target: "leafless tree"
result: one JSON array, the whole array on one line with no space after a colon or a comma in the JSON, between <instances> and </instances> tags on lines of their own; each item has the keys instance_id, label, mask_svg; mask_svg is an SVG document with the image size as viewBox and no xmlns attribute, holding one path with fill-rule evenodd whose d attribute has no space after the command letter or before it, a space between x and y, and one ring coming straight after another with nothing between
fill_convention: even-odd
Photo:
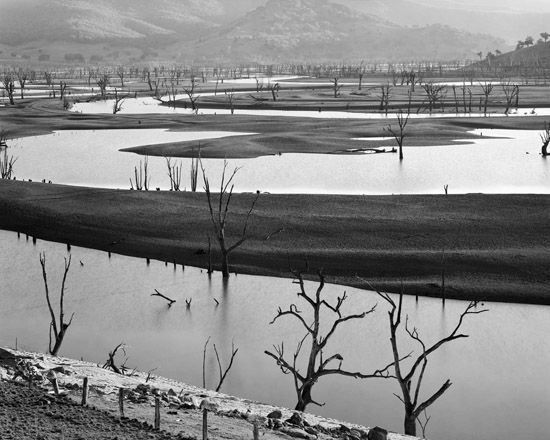
<instances>
[{"instance_id":1,"label":"leafless tree","mask_svg":"<svg viewBox=\"0 0 550 440\"><path fill-rule=\"evenodd\" d=\"M507 81L502 83L502 88L505 95L506 103L506 108L504 114L508 114L512 106L518 107L519 101L519 85L515 84L514 85L511 81Z\"/></svg>"},{"instance_id":2,"label":"leafless tree","mask_svg":"<svg viewBox=\"0 0 550 440\"><path fill-rule=\"evenodd\" d=\"M119 78L121 82L121 88L124 88L124 84L125 72L124 66L118 66L116 70L116 73Z\"/></svg>"},{"instance_id":3,"label":"leafless tree","mask_svg":"<svg viewBox=\"0 0 550 440\"><path fill-rule=\"evenodd\" d=\"M550 124L545 122L544 125L544 131L540 136L543 143L542 148L542 155L543 157L547 157L549 155L548 150L548 146L550 142Z\"/></svg>"},{"instance_id":4,"label":"leafless tree","mask_svg":"<svg viewBox=\"0 0 550 440\"><path fill-rule=\"evenodd\" d=\"M118 95L118 93L116 89L115 90L115 99L113 105L113 114L117 114L122 108L123 103L127 97L127 95Z\"/></svg>"},{"instance_id":5,"label":"leafless tree","mask_svg":"<svg viewBox=\"0 0 550 440\"><path fill-rule=\"evenodd\" d=\"M430 113L436 108L438 104L442 104L447 94L446 85L440 84L435 84L431 82L423 83L422 87L426 94L426 99L428 103L428 109Z\"/></svg>"},{"instance_id":6,"label":"leafless tree","mask_svg":"<svg viewBox=\"0 0 550 440\"><path fill-rule=\"evenodd\" d=\"M495 85L490 82L483 82L485 83L480 83L484 96L484 115L488 114L487 113L487 109L489 100L489 97L493 90L494 86Z\"/></svg>"},{"instance_id":7,"label":"leafless tree","mask_svg":"<svg viewBox=\"0 0 550 440\"><path fill-rule=\"evenodd\" d=\"M391 94L392 86L388 83L380 86L381 90L380 100L380 108L379 106L380 111L385 111L386 115L388 112L389 101Z\"/></svg>"},{"instance_id":8,"label":"leafless tree","mask_svg":"<svg viewBox=\"0 0 550 440\"><path fill-rule=\"evenodd\" d=\"M110 83L110 79L108 74L106 73L101 74L97 80L96 78L96 84L99 86L100 90L101 98L104 99L106 98L106 89L109 85Z\"/></svg>"},{"instance_id":9,"label":"leafless tree","mask_svg":"<svg viewBox=\"0 0 550 440\"><path fill-rule=\"evenodd\" d=\"M29 79L30 75L30 71L27 69L19 68L16 73L18 80L20 88L20 93L21 99L24 99L24 89L26 84Z\"/></svg>"},{"instance_id":10,"label":"leafless tree","mask_svg":"<svg viewBox=\"0 0 550 440\"><path fill-rule=\"evenodd\" d=\"M51 318L49 337L49 353L54 356L57 356L67 330L71 324L75 313L72 314L68 323L65 322L64 317L64 303L66 278L70 268L71 259L70 255L68 261L65 257L64 272L60 289L59 310L59 322L57 319L53 309L50 297L46 268L46 257L45 253L40 253L40 262L42 269L42 273L44 282L46 298ZM52 334L55 341L52 348Z\"/></svg>"},{"instance_id":11,"label":"leafless tree","mask_svg":"<svg viewBox=\"0 0 550 440\"><path fill-rule=\"evenodd\" d=\"M103 366L104 369L110 369L116 373L122 375L124 375L127 368L125 367L126 361L127 363L128 357L120 367L116 366L115 357L120 348L126 356L126 352L125 350L127 346L124 342L120 342L112 351L109 352L107 360Z\"/></svg>"},{"instance_id":12,"label":"leafless tree","mask_svg":"<svg viewBox=\"0 0 550 440\"><path fill-rule=\"evenodd\" d=\"M170 191L180 191L181 184L182 170L182 165L181 161L174 164L171 163L171 157L165 157L168 169L168 174L170 181L171 188Z\"/></svg>"},{"instance_id":13,"label":"leafless tree","mask_svg":"<svg viewBox=\"0 0 550 440\"><path fill-rule=\"evenodd\" d=\"M191 78L191 83L190 87L184 88L183 89L184 91L188 96L193 111L196 112L198 111L197 101L199 100L200 96L196 95L195 93L195 89L196 81L194 77Z\"/></svg>"},{"instance_id":14,"label":"leafless tree","mask_svg":"<svg viewBox=\"0 0 550 440\"><path fill-rule=\"evenodd\" d=\"M247 214L241 234L233 244L228 243L226 235L226 228L230 205L233 193L234 185L232 181L240 168L235 168L227 179L227 170L228 162L224 159L224 164L221 181L219 195L213 195L211 191L209 180L202 162L199 158L201 168L204 181L204 188L207 199L211 220L214 230L214 234L219 244L221 255L221 265L222 275L225 279L229 277L229 254L243 244L249 239L248 228L253 211L260 194L258 190ZM217 197L217 204L215 199Z\"/></svg>"},{"instance_id":15,"label":"leafless tree","mask_svg":"<svg viewBox=\"0 0 550 440\"><path fill-rule=\"evenodd\" d=\"M218 350L215 344L213 344L213 347L215 354L219 372L219 378L218 383L215 389L216 392L219 392L224 382L226 377L233 365L234 360L238 352L238 348L235 348L233 341L232 343L232 352L229 364L225 370L223 369ZM203 388L206 388L206 376L205 372L206 356L207 347L211 338L209 337L205 344L203 354Z\"/></svg>"},{"instance_id":16,"label":"leafless tree","mask_svg":"<svg viewBox=\"0 0 550 440\"><path fill-rule=\"evenodd\" d=\"M399 128L398 130L393 128L391 124L384 128L386 130L392 134L396 141L398 145L399 149L399 159L403 161L403 143L406 136L405 131L409 118L409 113L405 113L401 110L399 110L396 115Z\"/></svg>"},{"instance_id":17,"label":"leafless tree","mask_svg":"<svg viewBox=\"0 0 550 440\"><path fill-rule=\"evenodd\" d=\"M234 98L235 92L234 94L234 89L230 89L232 90L225 90L225 94L229 104L230 111L233 116L234 113Z\"/></svg>"},{"instance_id":18,"label":"leafless tree","mask_svg":"<svg viewBox=\"0 0 550 440\"><path fill-rule=\"evenodd\" d=\"M200 142L199 144L198 151L196 155L195 156L195 151L193 147L192 149L191 168L191 190L192 192L196 192L197 187L198 183L198 175L200 156Z\"/></svg>"},{"instance_id":19,"label":"leafless tree","mask_svg":"<svg viewBox=\"0 0 550 440\"><path fill-rule=\"evenodd\" d=\"M134 190L134 184L135 186L135 190L143 190L148 191L149 187L150 179L152 179L148 175L148 158L146 155L142 163L141 159L139 169L135 166L134 175L134 182L130 177L131 189Z\"/></svg>"},{"instance_id":20,"label":"leafless tree","mask_svg":"<svg viewBox=\"0 0 550 440\"><path fill-rule=\"evenodd\" d=\"M15 85L15 78L13 72L7 70L3 72L1 79L3 87L6 92L7 93L10 105L15 105L14 99Z\"/></svg>"},{"instance_id":21,"label":"leafless tree","mask_svg":"<svg viewBox=\"0 0 550 440\"><path fill-rule=\"evenodd\" d=\"M298 320L307 333L299 342L290 360L285 359L284 343L274 347L274 352L265 350L265 354L273 358L283 373L292 375L297 398L296 410L304 411L309 404L324 406L313 399L312 392L313 387L321 377L332 375L341 375L360 379L373 378L390 378L388 370L393 366L393 362L381 369L369 374L354 372L342 369L343 357L339 352L325 358L324 352L330 339L343 324L349 321L361 319L374 312L376 305L364 312L347 315L343 314L342 308L347 298L346 292L336 300L336 304L332 304L322 298L322 291L325 285L325 278L321 270L318 271L319 285L314 295L307 294L302 273L297 271L291 271L296 278L294 283L299 285L298 297L304 300L312 310L313 314L311 319L304 316L296 304L291 304L288 310L279 309L271 324L286 315ZM310 338L311 346L307 355L307 370L302 374L298 365L298 361L304 344ZM327 312L332 313L334 317L326 334L321 334L321 315Z\"/></svg>"},{"instance_id":22,"label":"leafless tree","mask_svg":"<svg viewBox=\"0 0 550 440\"><path fill-rule=\"evenodd\" d=\"M339 79L338 77L334 77L331 81L333 85L334 98L338 98L339 94L339 92L342 86L340 85L339 84Z\"/></svg>"},{"instance_id":23,"label":"leafless tree","mask_svg":"<svg viewBox=\"0 0 550 440\"><path fill-rule=\"evenodd\" d=\"M280 87L279 83L271 84L270 82L267 86L268 90L271 92L273 101L276 102L278 98L278 93L280 89Z\"/></svg>"},{"instance_id":24,"label":"leafless tree","mask_svg":"<svg viewBox=\"0 0 550 440\"><path fill-rule=\"evenodd\" d=\"M451 333L428 347L420 337L416 327L410 328L407 315L405 322L405 331L409 338L420 346L421 354L414 359L408 372L405 371L404 360L411 358L412 354L403 357L399 354L398 337L398 330L402 324L403 292L402 290L396 303L389 294L376 291L390 306L388 313L390 328L390 339L394 360L395 377L399 384L401 391L401 396L395 395L404 405L405 409L404 428L405 434L415 436L417 430L416 422L419 416L442 396L452 384L449 379L436 391L425 400L420 401L420 391L428 363L428 357L442 346L451 341L468 337L468 335L458 333L466 316L484 313L486 309L478 310L478 302L470 302L460 316L457 324Z\"/></svg>"}]
</instances>

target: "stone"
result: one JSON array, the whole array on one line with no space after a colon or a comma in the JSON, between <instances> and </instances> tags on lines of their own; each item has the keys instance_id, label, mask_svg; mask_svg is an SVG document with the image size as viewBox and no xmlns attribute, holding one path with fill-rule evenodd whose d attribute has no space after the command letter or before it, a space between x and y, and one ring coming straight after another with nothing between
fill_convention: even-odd
<instances>
[{"instance_id":1,"label":"stone","mask_svg":"<svg viewBox=\"0 0 550 440\"><path fill-rule=\"evenodd\" d=\"M282 417L282 412L279 410L275 410L271 412L267 415L267 418L272 419L281 419Z\"/></svg>"},{"instance_id":2,"label":"stone","mask_svg":"<svg viewBox=\"0 0 550 440\"><path fill-rule=\"evenodd\" d=\"M280 429L280 433L281 432L291 437L296 438L308 440L315 440L317 436L309 434L305 431L301 429L297 428L285 427Z\"/></svg>"},{"instance_id":3,"label":"stone","mask_svg":"<svg viewBox=\"0 0 550 440\"><path fill-rule=\"evenodd\" d=\"M297 426L302 427L304 426L304 423L303 418L301 414L297 412L295 412L290 418L286 420L286 424L287 423Z\"/></svg>"},{"instance_id":4,"label":"stone","mask_svg":"<svg viewBox=\"0 0 550 440\"><path fill-rule=\"evenodd\" d=\"M388 431L382 428L378 427L373 427L375 428L370 429L368 433L367 439L370 440L387 440Z\"/></svg>"}]
</instances>

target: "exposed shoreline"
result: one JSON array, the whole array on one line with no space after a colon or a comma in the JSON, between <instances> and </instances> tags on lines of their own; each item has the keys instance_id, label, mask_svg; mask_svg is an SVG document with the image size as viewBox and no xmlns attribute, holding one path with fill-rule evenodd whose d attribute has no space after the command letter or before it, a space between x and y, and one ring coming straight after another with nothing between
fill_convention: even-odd
<instances>
[{"instance_id":1,"label":"exposed shoreline","mask_svg":"<svg viewBox=\"0 0 550 440\"><path fill-rule=\"evenodd\" d=\"M443 249L445 254L445 296L449 299L497 301L550 305L550 268L547 264L550 246L546 212L550 212L550 195L487 195L479 194L439 196L429 195L390 196L285 195L261 194L251 224L251 238L230 256L231 271L241 273L291 278L289 264L296 269L304 268L307 259L314 280L317 268L323 268L328 282L365 288L369 286L360 277L383 291L398 292L402 281L406 294L440 297L443 265ZM204 193L146 192L89 188L14 181L0 181L0 228L20 232L38 238L132 256L206 268L208 263L207 236L212 232ZM235 240L254 196L250 194L234 194L228 232L230 242ZM214 270L219 269L217 246L214 242L213 251Z\"/></svg>"}]
</instances>

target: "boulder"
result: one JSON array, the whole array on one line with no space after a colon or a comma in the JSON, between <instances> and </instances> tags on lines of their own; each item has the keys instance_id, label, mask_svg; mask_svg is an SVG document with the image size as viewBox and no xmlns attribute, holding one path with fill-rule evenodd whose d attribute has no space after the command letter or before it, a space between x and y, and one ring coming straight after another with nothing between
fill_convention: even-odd
<instances>
[{"instance_id":1,"label":"boulder","mask_svg":"<svg viewBox=\"0 0 550 440\"><path fill-rule=\"evenodd\" d=\"M275 410L271 412L267 415L267 418L272 419L281 419L282 417L282 412L279 410Z\"/></svg>"},{"instance_id":2,"label":"boulder","mask_svg":"<svg viewBox=\"0 0 550 440\"><path fill-rule=\"evenodd\" d=\"M370 429L368 433L367 439L370 440L387 440L388 431L382 428L378 427L373 427L375 428Z\"/></svg>"},{"instance_id":3,"label":"boulder","mask_svg":"<svg viewBox=\"0 0 550 440\"><path fill-rule=\"evenodd\" d=\"M291 437L296 438L308 440L315 440L317 436L309 434L305 431L301 429L297 428L288 427L284 427L280 429L280 433L281 432Z\"/></svg>"},{"instance_id":4,"label":"boulder","mask_svg":"<svg viewBox=\"0 0 550 440\"><path fill-rule=\"evenodd\" d=\"M304 425L304 420L301 414L297 412L295 412L290 418L286 420L286 423L294 425L299 427L303 427Z\"/></svg>"}]
</instances>

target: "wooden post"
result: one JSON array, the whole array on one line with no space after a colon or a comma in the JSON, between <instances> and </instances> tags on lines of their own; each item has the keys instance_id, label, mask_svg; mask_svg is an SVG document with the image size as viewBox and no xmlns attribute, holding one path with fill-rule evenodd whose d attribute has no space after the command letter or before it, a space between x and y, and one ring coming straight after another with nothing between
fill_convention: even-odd
<instances>
[{"instance_id":1,"label":"wooden post","mask_svg":"<svg viewBox=\"0 0 550 440\"><path fill-rule=\"evenodd\" d=\"M155 399L155 417L154 424L155 430L160 430L160 399L161 398L157 397Z\"/></svg>"},{"instance_id":2,"label":"wooden post","mask_svg":"<svg viewBox=\"0 0 550 440\"><path fill-rule=\"evenodd\" d=\"M118 394L119 400L118 398L119 407L120 417L124 417L124 388L119 388L119 392Z\"/></svg>"},{"instance_id":3,"label":"wooden post","mask_svg":"<svg viewBox=\"0 0 550 440\"><path fill-rule=\"evenodd\" d=\"M88 390L88 377L84 377L83 381L82 396L82 400L81 405L84 406L87 404Z\"/></svg>"},{"instance_id":4,"label":"wooden post","mask_svg":"<svg viewBox=\"0 0 550 440\"><path fill-rule=\"evenodd\" d=\"M258 421L255 421L253 425L253 436L254 440L259 440L259 426Z\"/></svg>"},{"instance_id":5,"label":"wooden post","mask_svg":"<svg viewBox=\"0 0 550 440\"><path fill-rule=\"evenodd\" d=\"M59 393L59 388L58 381L56 377L55 377L51 380L55 394L58 395Z\"/></svg>"},{"instance_id":6,"label":"wooden post","mask_svg":"<svg viewBox=\"0 0 550 440\"><path fill-rule=\"evenodd\" d=\"M207 440L208 438L208 411L205 407L203 410L203 427L202 434L203 434L202 438L203 440Z\"/></svg>"}]
</instances>

